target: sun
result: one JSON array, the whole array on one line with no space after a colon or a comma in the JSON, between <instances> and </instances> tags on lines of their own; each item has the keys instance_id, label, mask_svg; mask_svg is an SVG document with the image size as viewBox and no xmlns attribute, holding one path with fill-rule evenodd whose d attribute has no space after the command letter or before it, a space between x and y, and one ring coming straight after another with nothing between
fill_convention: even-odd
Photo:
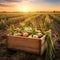
<instances>
[{"instance_id":1,"label":"sun","mask_svg":"<svg viewBox=\"0 0 60 60\"><path fill-rule=\"evenodd\" d=\"M22 12L29 12L30 10L29 9L25 7L25 8L22 9Z\"/></svg>"},{"instance_id":2,"label":"sun","mask_svg":"<svg viewBox=\"0 0 60 60\"><path fill-rule=\"evenodd\" d=\"M31 11L30 7L27 7L25 6L21 8L21 11L24 12L31 12Z\"/></svg>"}]
</instances>

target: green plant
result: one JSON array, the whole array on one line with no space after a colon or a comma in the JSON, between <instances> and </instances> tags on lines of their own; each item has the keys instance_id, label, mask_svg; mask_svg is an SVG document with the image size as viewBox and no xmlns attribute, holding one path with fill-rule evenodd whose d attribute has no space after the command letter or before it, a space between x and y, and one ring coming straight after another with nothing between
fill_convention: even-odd
<instances>
[{"instance_id":1,"label":"green plant","mask_svg":"<svg viewBox=\"0 0 60 60\"><path fill-rule=\"evenodd\" d=\"M4 30L6 28L6 24L3 20L1 23L0 21L0 30Z\"/></svg>"},{"instance_id":2,"label":"green plant","mask_svg":"<svg viewBox=\"0 0 60 60\"><path fill-rule=\"evenodd\" d=\"M51 35L51 30L49 30L46 34L47 47L46 56L46 60L53 60L54 56L55 58L54 51L54 46Z\"/></svg>"},{"instance_id":3,"label":"green plant","mask_svg":"<svg viewBox=\"0 0 60 60\"><path fill-rule=\"evenodd\" d=\"M9 34L14 35L15 31L15 29L14 25L11 25L9 29Z\"/></svg>"}]
</instances>

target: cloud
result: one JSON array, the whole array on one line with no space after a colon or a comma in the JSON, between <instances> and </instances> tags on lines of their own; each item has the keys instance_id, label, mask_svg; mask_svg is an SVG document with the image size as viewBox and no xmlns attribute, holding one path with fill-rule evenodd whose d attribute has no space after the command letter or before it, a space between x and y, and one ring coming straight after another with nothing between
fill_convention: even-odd
<instances>
[{"instance_id":1,"label":"cloud","mask_svg":"<svg viewBox=\"0 0 60 60\"><path fill-rule=\"evenodd\" d=\"M60 0L26 0L31 2L34 3L38 4L41 3L60 3Z\"/></svg>"},{"instance_id":2,"label":"cloud","mask_svg":"<svg viewBox=\"0 0 60 60\"><path fill-rule=\"evenodd\" d=\"M60 4L60 0L27 0L31 2L30 3L39 5L40 4L49 4L52 5L50 4L55 5L57 4L58 6Z\"/></svg>"},{"instance_id":3,"label":"cloud","mask_svg":"<svg viewBox=\"0 0 60 60\"><path fill-rule=\"evenodd\" d=\"M56 6L60 5L60 0L0 0L0 6L3 7L9 7L14 6L18 6L22 5L20 6L29 5L31 6L36 5L40 5L38 6L42 5L43 6L44 5L49 6L47 5L53 6L58 5Z\"/></svg>"},{"instance_id":4,"label":"cloud","mask_svg":"<svg viewBox=\"0 0 60 60\"><path fill-rule=\"evenodd\" d=\"M22 2L26 1L30 2L39 1L37 0L0 0L0 2Z\"/></svg>"},{"instance_id":5,"label":"cloud","mask_svg":"<svg viewBox=\"0 0 60 60\"><path fill-rule=\"evenodd\" d=\"M11 2L21 2L23 0L6 0L4 1Z\"/></svg>"},{"instance_id":6,"label":"cloud","mask_svg":"<svg viewBox=\"0 0 60 60\"><path fill-rule=\"evenodd\" d=\"M0 2L20 2L24 0L22 0L0 0Z\"/></svg>"},{"instance_id":7,"label":"cloud","mask_svg":"<svg viewBox=\"0 0 60 60\"><path fill-rule=\"evenodd\" d=\"M8 3L4 2L6 3L0 3L0 7L14 7L18 4L16 3Z\"/></svg>"},{"instance_id":8,"label":"cloud","mask_svg":"<svg viewBox=\"0 0 60 60\"><path fill-rule=\"evenodd\" d=\"M22 2L26 1L36 3L46 2L55 3L60 2L60 0L0 0L0 2Z\"/></svg>"},{"instance_id":9,"label":"cloud","mask_svg":"<svg viewBox=\"0 0 60 60\"><path fill-rule=\"evenodd\" d=\"M6 7L10 5L2 4L0 2L0 7Z\"/></svg>"}]
</instances>

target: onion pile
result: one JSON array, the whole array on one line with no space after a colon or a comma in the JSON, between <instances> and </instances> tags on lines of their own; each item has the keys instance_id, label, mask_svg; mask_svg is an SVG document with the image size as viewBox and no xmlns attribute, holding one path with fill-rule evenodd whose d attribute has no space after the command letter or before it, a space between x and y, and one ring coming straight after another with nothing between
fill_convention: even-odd
<instances>
[{"instance_id":1,"label":"onion pile","mask_svg":"<svg viewBox=\"0 0 60 60\"><path fill-rule=\"evenodd\" d=\"M10 30L10 35L17 36L21 36L31 38L41 38L43 35L41 31L39 30L34 29L29 26L30 27L26 27L13 29ZM13 32L15 33L12 33Z\"/></svg>"}]
</instances>

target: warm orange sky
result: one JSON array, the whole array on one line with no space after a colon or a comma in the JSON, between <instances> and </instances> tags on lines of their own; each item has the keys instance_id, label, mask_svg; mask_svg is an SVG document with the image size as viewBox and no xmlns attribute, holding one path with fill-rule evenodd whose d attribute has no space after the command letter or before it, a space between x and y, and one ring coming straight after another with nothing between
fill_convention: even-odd
<instances>
[{"instance_id":1,"label":"warm orange sky","mask_svg":"<svg viewBox=\"0 0 60 60\"><path fill-rule=\"evenodd\" d=\"M0 11L51 11L56 10L60 11L60 0L0 0Z\"/></svg>"}]
</instances>

